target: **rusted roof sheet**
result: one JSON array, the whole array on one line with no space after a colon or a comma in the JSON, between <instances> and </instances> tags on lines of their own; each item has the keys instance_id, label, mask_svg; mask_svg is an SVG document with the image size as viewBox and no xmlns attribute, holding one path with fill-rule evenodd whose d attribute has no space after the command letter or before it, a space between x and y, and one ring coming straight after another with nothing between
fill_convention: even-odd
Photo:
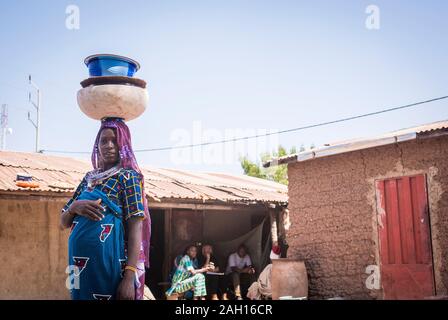
<instances>
[{"instance_id":1,"label":"rusted roof sheet","mask_svg":"<svg viewBox=\"0 0 448 320\"><path fill-rule=\"evenodd\" d=\"M287 187L271 181L245 176L240 176L217 173L204 173L184 171L180 170L145 167L142 171L145 177L145 191L150 200L163 202L168 201L214 201L233 203L270 203L287 204ZM73 192L87 171L91 170L91 163L82 160L36 153L10 152L0 151L0 191L9 191L32 190L36 192ZM16 176L20 173L26 173L33 176L33 181L39 182L39 188L22 188L15 185Z\"/></svg>"},{"instance_id":2,"label":"rusted roof sheet","mask_svg":"<svg viewBox=\"0 0 448 320\"><path fill-rule=\"evenodd\" d=\"M371 138L356 139L333 143L327 145L323 147L313 149L273 159L264 163L264 167L268 167L283 164L294 162L300 162L353 151L376 147L411 140L417 139L420 137L427 137L436 136L440 134L448 134L448 120L441 121L432 123L395 131Z\"/></svg>"}]
</instances>

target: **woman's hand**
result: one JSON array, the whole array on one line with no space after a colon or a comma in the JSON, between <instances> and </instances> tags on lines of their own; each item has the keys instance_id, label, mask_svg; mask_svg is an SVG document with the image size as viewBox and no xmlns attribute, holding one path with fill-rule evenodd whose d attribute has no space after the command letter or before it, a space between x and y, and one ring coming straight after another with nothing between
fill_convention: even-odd
<instances>
[{"instance_id":1,"label":"woman's hand","mask_svg":"<svg viewBox=\"0 0 448 320\"><path fill-rule=\"evenodd\" d=\"M117 292L117 300L135 300L135 291L134 278L135 276L133 271L129 270L125 270L124 278L121 281L118 287Z\"/></svg>"},{"instance_id":2,"label":"woman's hand","mask_svg":"<svg viewBox=\"0 0 448 320\"><path fill-rule=\"evenodd\" d=\"M95 200L97 201L91 200L78 200L73 202L70 207L69 210L70 213L85 217L95 221L101 221L104 217L104 213L103 215L104 210L100 204L102 199Z\"/></svg>"},{"instance_id":3,"label":"woman's hand","mask_svg":"<svg viewBox=\"0 0 448 320\"><path fill-rule=\"evenodd\" d=\"M61 230L63 230L71 227L74 219L76 215L83 216L95 221L99 221L104 217L103 213L103 209L100 205L101 199L95 201L91 200L76 200L72 203L68 209L61 214L60 220L60 224Z\"/></svg>"}]
</instances>

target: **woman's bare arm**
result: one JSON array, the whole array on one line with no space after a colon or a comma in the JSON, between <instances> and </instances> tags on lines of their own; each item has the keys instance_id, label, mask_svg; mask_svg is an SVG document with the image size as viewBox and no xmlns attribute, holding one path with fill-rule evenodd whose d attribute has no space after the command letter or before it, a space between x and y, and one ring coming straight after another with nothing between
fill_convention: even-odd
<instances>
[{"instance_id":1,"label":"woman's bare arm","mask_svg":"<svg viewBox=\"0 0 448 320\"><path fill-rule=\"evenodd\" d=\"M138 262L141 246L142 236L142 218L138 217L132 217L127 220L128 234L128 243L127 247L128 253L128 257L127 264L131 266L136 267Z\"/></svg>"},{"instance_id":2,"label":"woman's bare arm","mask_svg":"<svg viewBox=\"0 0 448 320\"><path fill-rule=\"evenodd\" d=\"M60 227L62 230L65 229L70 228L71 224L72 225L75 215L74 213L70 212L70 210L68 209L61 214L60 221Z\"/></svg>"},{"instance_id":3,"label":"woman's bare arm","mask_svg":"<svg viewBox=\"0 0 448 320\"><path fill-rule=\"evenodd\" d=\"M127 248L128 259L127 260L127 265L136 268L138 263L141 246L142 234L142 219L139 217L132 217L127 220L128 241ZM122 300L135 300L135 287L134 283L135 278L135 274L133 270L126 269L124 273L124 277L120 283L117 292L117 299Z\"/></svg>"},{"instance_id":4,"label":"woman's bare arm","mask_svg":"<svg viewBox=\"0 0 448 320\"><path fill-rule=\"evenodd\" d=\"M210 255L206 255L206 259L204 263L203 268L204 268L209 265L210 261Z\"/></svg>"},{"instance_id":5,"label":"woman's bare arm","mask_svg":"<svg viewBox=\"0 0 448 320\"><path fill-rule=\"evenodd\" d=\"M205 273L213 270L212 268L208 267L204 267L200 269L190 269L189 271L194 275L198 273Z\"/></svg>"}]
</instances>

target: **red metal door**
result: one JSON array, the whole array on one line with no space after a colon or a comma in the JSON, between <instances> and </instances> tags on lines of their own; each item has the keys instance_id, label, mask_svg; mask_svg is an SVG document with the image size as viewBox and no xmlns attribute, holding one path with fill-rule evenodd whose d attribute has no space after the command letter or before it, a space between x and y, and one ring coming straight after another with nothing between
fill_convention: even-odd
<instances>
[{"instance_id":1,"label":"red metal door","mask_svg":"<svg viewBox=\"0 0 448 320\"><path fill-rule=\"evenodd\" d=\"M417 175L419 176L403 177L378 181L377 185L379 210L380 217L379 222L380 258L381 282L385 299L418 299L434 295L434 282L429 218L425 175Z\"/></svg>"}]
</instances>

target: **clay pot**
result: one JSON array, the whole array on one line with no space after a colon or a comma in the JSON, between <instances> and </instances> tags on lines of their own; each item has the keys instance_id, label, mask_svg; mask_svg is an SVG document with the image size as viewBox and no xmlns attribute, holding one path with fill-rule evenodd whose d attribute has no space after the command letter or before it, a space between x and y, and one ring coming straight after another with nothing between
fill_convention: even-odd
<instances>
[{"instance_id":1,"label":"clay pot","mask_svg":"<svg viewBox=\"0 0 448 320\"><path fill-rule=\"evenodd\" d=\"M129 121L138 117L144 112L148 104L149 98L146 89L136 86L131 85L113 84L105 84L103 85L94 85L88 86L79 90L77 96L78 105L83 112L89 117L96 120L100 120L106 117L117 117L122 118L126 121Z\"/></svg>"},{"instance_id":2,"label":"clay pot","mask_svg":"<svg viewBox=\"0 0 448 320\"><path fill-rule=\"evenodd\" d=\"M272 272L271 276L272 296L272 300L287 299L295 299L306 298L308 295L308 281L306 268L303 261L292 259L276 259L272 261Z\"/></svg>"}]
</instances>

